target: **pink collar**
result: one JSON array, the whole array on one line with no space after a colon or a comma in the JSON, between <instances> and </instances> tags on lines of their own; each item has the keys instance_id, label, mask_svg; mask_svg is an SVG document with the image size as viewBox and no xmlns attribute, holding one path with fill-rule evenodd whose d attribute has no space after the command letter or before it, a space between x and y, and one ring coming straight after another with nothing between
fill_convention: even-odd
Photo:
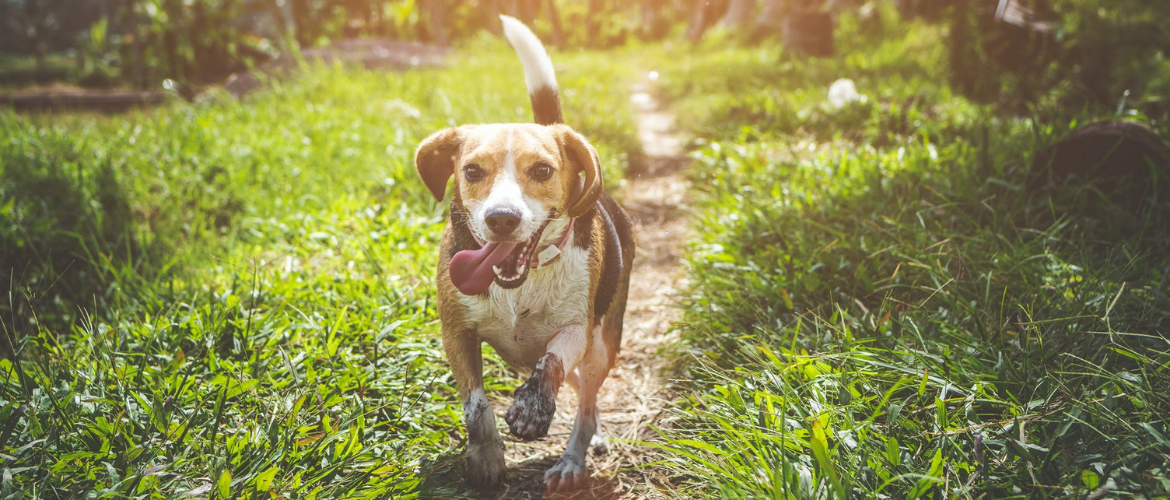
<instances>
[{"instance_id":1,"label":"pink collar","mask_svg":"<svg viewBox=\"0 0 1170 500\"><path fill-rule=\"evenodd\" d=\"M529 265L533 269L545 266L550 265L558 260L564 247L572 236L575 223L575 218L571 218L568 226L559 241L539 252L534 252L534 256L539 258L539 261ZM479 238L473 231L469 231L477 243L482 247L488 243ZM550 257L546 261L543 257L548 250L554 247L557 249L556 253Z\"/></svg>"}]
</instances>

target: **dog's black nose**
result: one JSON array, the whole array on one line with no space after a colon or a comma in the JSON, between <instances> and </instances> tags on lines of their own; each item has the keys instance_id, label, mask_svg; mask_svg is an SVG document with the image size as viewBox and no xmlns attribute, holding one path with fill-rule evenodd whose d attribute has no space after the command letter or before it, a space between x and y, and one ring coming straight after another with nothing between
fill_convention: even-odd
<instances>
[{"instance_id":1,"label":"dog's black nose","mask_svg":"<svg viewBox=\"0 0 1170 500\"><path fill-rule=\"evenodd\" d=\"M490 230L495 234L499 236L507 236L514 232L520 223L520 217L513 212L505 210L493 210L486 215L485 221Z\"/></svg>"}]
</instances>

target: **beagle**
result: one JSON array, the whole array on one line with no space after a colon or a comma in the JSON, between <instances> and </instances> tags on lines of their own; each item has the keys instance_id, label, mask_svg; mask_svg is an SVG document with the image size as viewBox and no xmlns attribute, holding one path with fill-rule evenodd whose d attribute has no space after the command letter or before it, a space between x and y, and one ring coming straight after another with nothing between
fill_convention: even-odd
<instances>
[{"instance_id":1,"label":"beagle","mask_svg":"<svg viewBox=\"0 0 1170 500\"><path fill-rule=\"evenodd\" d=\"M557 394L565 380L576 386L579 401L573 430L561 459L543 475L547 491L564 491L582 486L587 478L585 455L592 443L602 450L598 425L597 392L615 361L620 346L634 244L630 219L604 189L598 153L582 135L563 124L558 88L551 60L537 37L518 20L501 15L505 35L521 59L536 123L467 125L441 130L426 138L416 150L416 170L437 201L443 200L449 179L455 177L450 213L442 238L436 281L444 350L460 394L467 433L466 473L472 486L488 489L498 486L504 477L505 459L493 409L484 394L481 344L487 341L508 364L529 377L514 393L514 402L504 417L512 434L526 441L546 436L555 411Z\"/></svg>"}]
</instances>

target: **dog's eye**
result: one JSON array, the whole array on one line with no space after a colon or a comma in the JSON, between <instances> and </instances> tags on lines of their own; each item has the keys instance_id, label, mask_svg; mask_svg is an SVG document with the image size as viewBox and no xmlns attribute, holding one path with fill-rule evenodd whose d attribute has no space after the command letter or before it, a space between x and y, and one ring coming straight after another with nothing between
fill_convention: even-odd
<instances>
[{"instance_id":1,"label":"dog's eye","mask_svg":"<svg viewBox=\"0 0 1170 500\"><path fill-rule=\"evenodd\" d=\"M471 182L475 182L483 179L485 174L482 168L475 164L470 164L463 167L463 172L466 179Z\"/></svg>"},{"instance_id":2,"label":"dog's eye","mask_svg":"<svg viewBox=\"0 0 1170 500\"><path fill-rule=\"evenodd\" d=\"M552 176L553 170L550 165L543 163L536 163L530 170L530 176L535 179L541 181L547 180Z\"/></svg>"}]
</instances>

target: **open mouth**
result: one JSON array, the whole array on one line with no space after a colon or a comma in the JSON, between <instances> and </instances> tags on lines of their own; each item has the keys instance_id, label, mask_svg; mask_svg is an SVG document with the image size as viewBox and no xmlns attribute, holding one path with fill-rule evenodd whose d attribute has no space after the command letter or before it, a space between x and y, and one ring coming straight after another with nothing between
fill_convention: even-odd
<instances>
[{"instance_id":1,"label":"open mouth","mask_svg":"<svg viewBox=\"0 0 1170 500\"><path fill-rule=\"evenodd\" d=\"M452 282L461 293L473 296L486 292L493 282L506 289L514 289L523 284L529 272L532 255L540 241L543 233L549 222L556 217L549 216L527 242L490 242L483 244L481 248L458 251L450 261L450 275Z\"/></svg>"},{"instance_id":2,"label":"open mouth","mask_svg":"<svg viewBox=\"0 0 1170 500\"><path fill-rule=\"evenodd\" d=\"M495 274L495 283L504 289L512 289L520 286L526 280L530 267L531 257L539 242L543 233L549 222L547 219L534 233L532 237L524 244L516 244L514 249L499 263L492 267Z\"/></svg>"}]
</instances>

